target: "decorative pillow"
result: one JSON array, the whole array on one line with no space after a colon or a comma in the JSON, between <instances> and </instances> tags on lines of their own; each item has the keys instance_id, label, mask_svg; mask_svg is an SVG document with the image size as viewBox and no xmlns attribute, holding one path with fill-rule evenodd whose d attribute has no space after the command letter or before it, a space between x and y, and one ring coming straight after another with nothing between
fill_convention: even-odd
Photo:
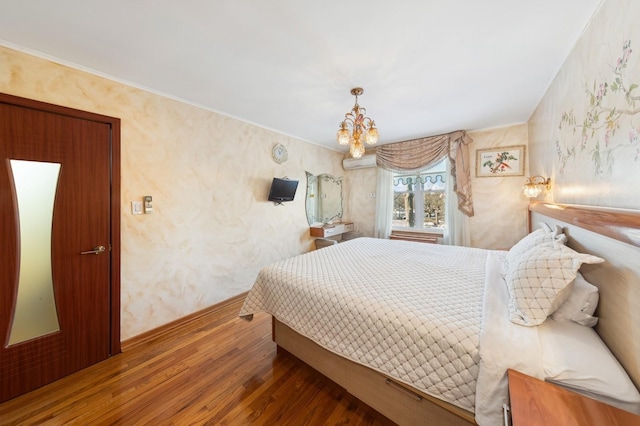
<instances>
[{"instance_id":1,"label":"decorative pillow","mask_svg":"<svg viewBox=\"0 0 640 426\"><path fill-rule=\"evenodd\" d=\"M566 243L567 239L566 235L565 235L562 227L558 225L555 225L553 232L552 230L553 236L555 241L561 241L563 244Z\"/></svg>"},{"instance_id":2,"label":"decorative pillow","mask_svg":"<svg viewBox=\"0 0 640 426\"><path fill-rule=\"evenodd\" d=\"M509 263L509 269L506 278L510 298L509 303L509 310L510 320L517 324L528 326L539 325L561 305L569 296L571 288L580 266L584 263L600 263L605 261L597 256L579 253L557 242L539 244L525 252Z\"/></svg>"},{"instance_id":3,"label":"decorative pillow","mask_svg":"<svg viewBox=\"0 0 640 426\"><path fill-rule=\"evenodd\" d=\"M546 223L540 223L540 229L532 232L524 237L511 248L507 254L507 263L512 263L523 253L540 244L558 241L563 243L566 242L566 236L562 233L562 228L558 227L557 226L554 232Z\"/></svg>"},{"instance_id":4,"label":"decorative pillow","mask_svg":"<svg viewBox=\"0 0 640 426\"><path fill-rule=\"evenodd\" d=\"M546 232L552 232L552 230L550 226L546 223L545 222L541 222L538 227Z\"/></svg>"},{"instance_id":5,"label":"decorative pillow","mask_svg":"<svg viewBox=\"0 0 640 426\"><path fill-rule=\"evenodd\" d=\"M558 384L620 408L640 414L640 394L622 367L597 334L592 328L582 326L573 322L559 322L550 319L537 329L541 347L541 359L546 381Z\"/></svg>"},{"instance_id":6,"label":"decorative pillow","mask_svg":"<svg viewBox=\"0 0 640 426\"><path fill-rule=\"evenodd\" d=\"M598 318L593 316L599 300L599 295L598 288L584 279L584 277L578 272L572 289L568 298L551 316L554 320L561 321L573 321L585 326L592 327L597 324Z\"/></svg>"}]
</instances>

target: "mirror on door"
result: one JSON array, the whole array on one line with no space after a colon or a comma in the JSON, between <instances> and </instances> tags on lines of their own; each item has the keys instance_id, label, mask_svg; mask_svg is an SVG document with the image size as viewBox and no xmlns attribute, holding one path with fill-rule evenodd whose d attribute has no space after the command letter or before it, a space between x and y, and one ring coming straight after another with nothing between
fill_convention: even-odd
<instances>
[{"instance_id":1,"label":"mirror on door","mask_svg":"<svg viewBox=\"0 0 640 426\"><path fill-rule=\"evenodd\" d=\"M339 221L343 218L343 202L342 177L337 178L331 175L327 174L314 175L306 171L307 179L306 208L307 218L309 225L321 223L329 223Z\"/></svg>"}]
</instances>

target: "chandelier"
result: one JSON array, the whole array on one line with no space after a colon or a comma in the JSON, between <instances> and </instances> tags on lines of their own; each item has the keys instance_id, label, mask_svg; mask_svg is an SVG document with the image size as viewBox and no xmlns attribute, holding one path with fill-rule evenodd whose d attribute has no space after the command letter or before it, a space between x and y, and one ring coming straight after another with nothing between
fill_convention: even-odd
<instances>
[{"instance_id":1,"label":"chandelier","mask_svg":"<svg viewBox=\"0 0 640 426\"><path fill-rule=\"evenodd\" d=\"M358 96L362 95L364 91L362 88L353 88L350 93L355 96L355 104L351 111L345 114L345 118L340 124L340 128L337 133L337 140L340 145L350 145L350 153L353 158L361 158L365 151L363 140L368 144L373 145L378 141L378 130L375 126L375 122L370 118L365 116L366 112L366 108L361 108L358 104Z\"/></svg>"}]
</instances>

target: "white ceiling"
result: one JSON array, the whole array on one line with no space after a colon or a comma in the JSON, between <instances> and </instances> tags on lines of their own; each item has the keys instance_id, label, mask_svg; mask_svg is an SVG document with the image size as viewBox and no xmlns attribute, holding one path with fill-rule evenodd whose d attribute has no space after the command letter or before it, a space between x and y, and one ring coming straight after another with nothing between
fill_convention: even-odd
<instances>
[{"instance_id":1,"label":"white ceiling","mask_svg":"<svg viewBox=\"0 0 640 426\"><path fill-rule=\"evenodd\" d=\"M349 90L359 85L366 90L359 100L380 129L380 144L460 130L475 130L526 122L602 0L330 0L316 1L290 0L0 0L0 43L175 98L337 150L334 132L355 101Z\"/></svg>"}]
</instances>

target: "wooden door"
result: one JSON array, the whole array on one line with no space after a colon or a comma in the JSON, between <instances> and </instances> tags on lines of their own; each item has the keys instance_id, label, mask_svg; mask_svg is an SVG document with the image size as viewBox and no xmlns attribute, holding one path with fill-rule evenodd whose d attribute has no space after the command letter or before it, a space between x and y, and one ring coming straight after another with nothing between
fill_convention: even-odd
<instances>
[{"instance_id":1,"label":"wooden door","mask_svg":"<svg viewBox=\"0 0 640 426\"><path fill-rule=\"evenodd\" d=\"M114 134L119 133L119 120L3 95L0 99L0 341L0 403L98 362L119 351L119 202L112 203L119 196L119 177L114 179L113 160L120 143L114 144ZM32 232L32 228L43 230L40 234Z\"/></svg>"}]
</instances>

